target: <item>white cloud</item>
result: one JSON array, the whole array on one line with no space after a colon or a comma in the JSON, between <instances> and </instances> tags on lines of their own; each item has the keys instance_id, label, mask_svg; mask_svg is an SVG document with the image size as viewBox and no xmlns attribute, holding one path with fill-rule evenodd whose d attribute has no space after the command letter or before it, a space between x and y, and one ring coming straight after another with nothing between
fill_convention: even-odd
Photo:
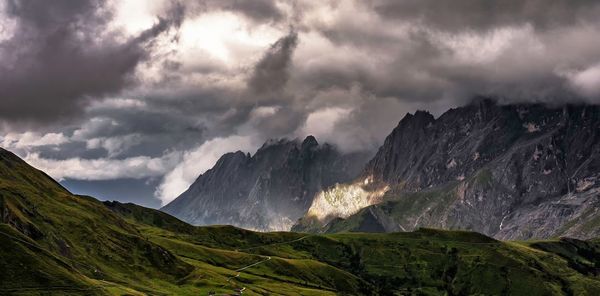
<instances>
[{"instance_id":1,"label":"white cloud","mask_svg":"<svg viewBox=\"0 0 600 296\"><path fill-rule=\"evenodd\" d=\"M221 11L216 11L203 14L196 18L187 20L181 27L180 34L179 48L185 52L195 52L202 51L204 58L215 59L221 62L226 66L242 63L249 57L254 57L260 54L264 48L278 39L282 32L270 26L262 25L251 26L245 19L240 17L234 13ZM196 54L196 59L200 57ZM241 51L246 54L241 54Z\"/></svg>"},{"instance_id":2,"label":"white cloud","mask_svg":"<svg viewBox=\"0 0 600 296\"><path fill-rule=\"evenodd\" d=\"M7 6L7 2L3 1L0 1L0 42L10 39L13 35L15 30L16 23L16 19L11 19L7 13L6 14Z\"/></svg>"},{"instance_id":3,"label":"white cloud","mask_svg":"<svg viewBox=\"0 0 600 296\"><path fill-rule=\"evenodd\" d=\"M166 1L158 0L153 1L137 0L122 0L114 2L115 10L116 10L115 17L112 22L112 26L119 28L123 28L128 35L135 35L152 27L157 21L156 13L163 7Z\"/></svg>"},{"instance_id":4,"label":"white cloud","mask_svg":"<svg viewBox=\"0 0 600 296\"><path fill-rule=\"evenodd\" d=\"M54 146L62 144L69 142L69 139L62 133L49 133L43 134L36 132L26 132L24 133L9 133L2 137L0 137L2 146L8 149L26 149L34 147L45 146Z\"/></svg>"},{"instance_id":5,"label":"white cloud","mask_svg":"<svg viewBox=\"0 0 600 296\"><path fill-rule=\"evenodd\" d=\"M312 135L319 139L332 139L335 132L334 128L337 122L343 118L349 115L352 110L351 109L336 107L328 107L326 108L320 109L309 114L304 125L300 130L300 135Z\"/></svg>"},{"instance_id":6,"label":"white cloud","mask_svg":"<svg viewBox=\"0 0 600 296\"><path fill-rule=\"evenodd\" d=\"M115 157L126 151L130 148L140 143L143 139L143 135L135 133L137 134L130 134L122 136L108 137L93 138L86 141L86 147L89 149L104 148L108 153L108 157Z\"/></svg>"},{"instance_id":7,"label":"white cloud","mask_svg":"<svg viewBox=\"0 0 600 296\"><path fill-rule=\"evenodd\" d=\"M165 155L159 158L153 158L145 156L141 156L122 159L90 159L74 158L62 160L50 159L41 158L38 153L32 153L25 156L24 160L33 166L47 173L54 178L59 181L67 178L81 180L107 180L123 178L133 178L138 179L142 178L162 176L171 169L178 163L179 158L178 154L174 153Z\"/></svg>"},{"instance_id":8,"label":"white cloud","mask_svg":"<svg viewBox=\"0 0 600 296\"><path fill-rule=\"evenodd\" d=\"M543 45L535 36L534 29L529 23L521 26L510 26L497 28L488 32L467 31L455 34L445 32L435 31L430 32L434 41L440 42L442 46L444 46L452 50L455 58L458 62L473 65L490 63L496 60L510 48L518 47L522 54L538 54L542 53Z\"/></svg>"},{"instance_id":9,"label":"white cloud","mask_svg":"<svg viewBox=\"0 0 600 296\"><path fill-rule=\"evenodd\" d=\"M215 138L204 143L195 149L190 150L184 153L182 161L176 167L166 174L163 181L154 194L161 200L163 205L167 204L186 190L200 174L211 168L223 154L240 150L243 151L254 151L260 144L250 136L232 136L225 138Z\"/></svg>"},{"instance_id":10,"label":"white cloud","mask_svg":"<svg viewBox=\"0 0 600 296\"><path fill-rule=\"evenodd\" d=\"M94 137L99 134L108 133L113 130L117 128L119 124L116 120L108 117L93 117L83 124L81 128L74 131L72 138L75 140L84 141Z\"/></svg>"},{"instance_id":11,"label":"white cloud","mask_svg":"<svg viewBox=\"0 0 600 296\"><path fill-rule=\"evenodd\" d=\"M138 109L142 110L146 108L147 104L143 101L135 99L115 98L112 98L99 101L95 101L91 103L87 110L90 111L117 109L127 108L128 109Z\"/></svg>"},{"instance_id":12,"label":"white cloud","mask_svg":"<svg viewBox=\"0 0 600 296\"><path fill-rule=\"evenodd\" d=\"M582 95L588 97L600 97L600 64L597 64L582 71L569 74L568 77L574 89Z\"/></svg>"},{"instance_id":13,"label":"white cloud","mask_svg":"<svg viewBox=\"0 0 600 296\"><path fill-rule=\"evenodd\" d=\"M271 116L275 114L280 108L281 107L269 106L262 106L254 109L250 112L250 121L255 120Z\"/></svg>"}]
</instances>

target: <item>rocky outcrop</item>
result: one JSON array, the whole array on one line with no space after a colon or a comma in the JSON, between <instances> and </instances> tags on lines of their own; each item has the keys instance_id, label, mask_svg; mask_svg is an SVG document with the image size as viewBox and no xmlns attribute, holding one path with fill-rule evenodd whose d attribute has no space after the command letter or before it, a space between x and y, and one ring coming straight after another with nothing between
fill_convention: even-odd
<instances>
[{"instance_id":1,"label":"rocky outcrop","mask_svg":"<svg viewBox=\"0 0 600 296\"><path fill-rule=\"evenodd\" d=\"M280 140L267 142L252 156L239 151L223 155L213 168L197 178L187 191L161 210L192 224L198 225L217 224L227 224L255 230L289 230L293 223L305 213L311 204L314 195L321 190L339 183L350 181L358 175L370 156L365 153L342 154L334 147L328 144L320 145L314 137L310 136L303 141L293 140Z\"/></svg>"},{"instance_id":2,"label":"rocky outcrop","mask_svg":"<svg viewBox=\"0 0 600 296\"><path fill-rule=\"evenodd\" d=\"M437 119L423 110L406 116L386 139L374 158L369 162L358 180L370 180L370 193L389 186L384 196L377 201L365 200L365 195L356 197L347 195L339 199L364 198L354 204L369 204L369 210L357 210L351 215L330 215L321 212L317 223L314 215L304 217L294 230L315 230L315 223L322 225L317 231L352 231L369 220L385 231L410 230L425 226L452 229L469 229L502 239L540 238L564 235L586 238L599 235L600 217L599 209L600 167L600 106L573 106L549 107L537 104L501 106L488 99L481 99L467 106L447 111Z\"/></svg>"}]
</instances>

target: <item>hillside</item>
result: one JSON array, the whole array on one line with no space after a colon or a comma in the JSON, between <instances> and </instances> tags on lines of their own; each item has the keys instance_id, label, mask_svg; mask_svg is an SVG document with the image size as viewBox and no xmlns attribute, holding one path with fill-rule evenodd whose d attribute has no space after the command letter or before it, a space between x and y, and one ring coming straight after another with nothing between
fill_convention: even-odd
<instances>
[{"instance_id":1,"label":"hillside","mask_svg":"<svg viewBox=\"0 0 600 296\"><path fill-rule=\"evenodd\" d=\"M335 184L349 181L356 177L370 156L368 153L358 153L342 154L334 147L328 144L319 144L314 137L310 136L302 141L296 140L275 140L265 143L254 155L246 154L240 151L223 155L212 169L199 176L195 182L187 190L161 210L194 225L228 224L249 229L268 231L289 230L296 220L304 215L311 203L314 195L319 191Z\"/></svg>"},{"instance_id":2,"label":"hillside","mask_svg":"<svg viewBox=\"0 0 600 296\"><path fill-rule=\"evenodd\" d=\"M570 105L556 107L533 104L501 105L487 99L479 99L466 106L447 111L438 118L424 111L406 115L387 138L374 157L355 181L339 185L319 193L305 216L293 229L297 231L328 232L355 231L386 232L414 230L423 227L472 230L500 239L550 238L560 236L590 238L600 236L600 181L600 106Z\"/></svg>"},{"instance_id":3,"label":"hillside","mask_svg":"<svg viewBox=\"0 0 600 296\"><path fill-rule=\"evenodd\" d=\"M196 227L194 231L175 232L157 228L154 222L140 221L130 215L130 222L137 224L140 230L154 242L171 250L181 257L192 258L229 269L241 267L241 260L248 260L247 264L264 262L243 271L236 279L236 285L243 285L248 292L285 294L284 290L271 290L262 286L264 278L274 279L285 285L310 287L344 294L387 295L422 294L427 295L505 294L510 295L592 295L600 291L600 246L598 242L564 239L549 241L515 242L501 242L474 232L421 229L414 232L383 234L355 233L320 235L293 233L258 233L226 226ZM148 212L144 217L154 215L152 210L129 204L118 206L129 208L131 212Z\"/></svg>"},{"instance_id":4,"label":"hillside","mask_svg":"<svg viewBox=\"0 0 600 296\"><path fill-rule=\"evenodd\" d=\"M150 277L162 278L165 283L171 283L192 271L193 267L173 255L168 251L142 237L137 229L119 217L94 198L73 195L45 174L31 167L13 154L0 148L0 209L2 220L2 240L12 242L2 244L2 268L3 272L0 278L0 287L4 289L12 287L34 291L73 285L82 289L90 289L89 294L102 294L104 289L124 289L125 285L141 291L152 291Z\"/></svg>"},{"instance_id":5,"label":"hillside","mask_svg":"<svg viewBox=\"0 0 600 296\"><path fill-rule=\"evenodd\" d=\"M286 232L260 233L227 226L195 227L162 212L135 205L112 202L102 203L90 197L72 195L43 173L31 167L8 151L0 150L0 189L2 216L0 228L0 295L194 295L221 294L266 295L460 295L464 294L559 295L595 295L600 293L600 242L569 239L528 242L501 242L474 232L421 229L415 232L382 234L357 233L320 235Z\"/></svg>"}]
</instances>

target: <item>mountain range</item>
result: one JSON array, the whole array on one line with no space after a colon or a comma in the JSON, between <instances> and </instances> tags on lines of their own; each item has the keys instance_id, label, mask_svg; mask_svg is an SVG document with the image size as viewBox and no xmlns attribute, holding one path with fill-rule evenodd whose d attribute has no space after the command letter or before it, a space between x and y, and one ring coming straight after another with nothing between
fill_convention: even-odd
<instances>
[{"instance_id":1,"label":"mountain range","mask_svg":"<svg viewBox=\"0 0 600 296\"><path fill-rule=\"evenodd\" d=\"M228 224L248 229L267 231L276 231L289 230L296 221L304 215L310 206L316 193L335 184L350 181L357 176L372 154L366 153L341 153L334 146L327 144L320 145L312 135L302 141L281 139L267 142L252 156L240 151L223 155L217 162L214 167L198 177L189 189L161 210L194 225Z\"/></svg>"},{"instance_id":2,"label":"mountain range","mask_svg":"<svg viewBox=\"0 0 600 296\"><path fill-rule=\"evenodd\" d=\"M600 236L600 107L589 105L550 106L539 104L522 104L502 105L485 98L478 98L466 106L448 110L437 118L425 111L407 114L390 134L374 156L368 161L368 153L342 154L333 146L326 144L319 146L312 136L303 141L278 140L267 143L251 157L241 152L224 155L211 170L200 176L188 190L162 210L192 224L228 224L259 230L290 230L303 232L326 233L354 231L365 232L384 232L411 231L423 227L472 230L500 239L523 239L565 236L585 239Z\"/></svg>"},{"instance_id":3,"label":"mountain range","mask_svg":"<svg viewBox=\"0 0 600 296\"><path fill-rule=\"evenodd\" d=\"M89 196L74 195L44 173L30 166L15 155L0 148L0 295L9 295L484 295L598 295L600 291L600 241L565 238L539 241L503 242L474 232L441 230L421 228L413 232L321 234L285 232L255 232L228 226L193 226L163 212L135 205L108 201L103 203Z\"/></svg>"}]
</instances>

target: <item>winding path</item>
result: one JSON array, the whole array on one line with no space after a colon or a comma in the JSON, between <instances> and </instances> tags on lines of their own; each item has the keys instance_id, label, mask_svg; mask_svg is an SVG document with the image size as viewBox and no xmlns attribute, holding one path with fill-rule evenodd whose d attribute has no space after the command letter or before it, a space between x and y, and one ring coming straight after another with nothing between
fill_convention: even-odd
<instances>
[{"instance_id":1,"label":"winding path","mask_svg":"<svg viewBox=\"0 0 600 296\"><path fill-rule=\"evenodd\" d=\"M261 261L251 264L235 270L237 273L236 275L228 278L227 281L228 282L240 276L241 272L244 270L257 265L265 262L271 260L271 258L270 256L266 256L267 258ZM246 289L246 287L242 287L239 291L238 289L239 294L242 294ZM219 294L222 295L224 294Z\"/></svg>"},{"instance_id":2,"label":"winding path","mask_svg":"<svg viewBox=\"0 0 600 296\"><path fill-rule=\"evenodd\" d=\"M234 251L238 252L241 252L259 248L271 246L288 244L296 242L304 239L312 235L306 235L299 238L293 240L275 243L256 246L251 247L242 249L237 249ZM262 256L260 257L265 257L267 258L263 260L240 268L234 271L238 273L236 275L228 278L226 282L231 282L233 279L238 278L241 274L241 272L249 268L266 262L270 260L271 260L271 256ZM245 289L246 291L246 287L242 287L237 293L242 294Z\"/></svg>"}]
</instances>

